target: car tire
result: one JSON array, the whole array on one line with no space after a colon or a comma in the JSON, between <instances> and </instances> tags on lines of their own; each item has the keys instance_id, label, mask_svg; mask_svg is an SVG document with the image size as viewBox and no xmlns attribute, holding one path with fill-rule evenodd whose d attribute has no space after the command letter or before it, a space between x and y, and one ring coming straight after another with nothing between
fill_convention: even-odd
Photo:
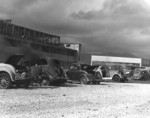
<instances>
[{"instance_id":1,"label":"car tire","mask_svg":"<svg viewBox=\"0 0 150 118\"><path fill-rule=\"evenodd\" d=\"M49 86L50 85L50 81L49 78L43 77L45 78L42 78L40 85L43 86Z\"/></svg>"},{"instance_id":2,"label":"car tire","mask_svg":"<svg viewBox=\"0 0 150 118\"><path fill-rule=\"evenodd\" d=\"M9 74L5 73L1 73L0 76L0 88L2 89L6 89L10 88L12 83L11 84L11 79Z\"/></svg>"},{"instance_id":3,"label":"car tire","mask_svg":"<svg viewBox=\"0 0 150 118\"><path fill-rule=\"evenodd\" d=\"M80 78L80 83L85 85L88 84L87 76L86 75L82 75Z\"/></svg>"},{"instance_id":4,"label":"car tire","mask_svg":"<svg viewBox=\"0 0 150 118\"><path fill-rule=\"evenodd\" d=\"M40 76L41 80L40 78L40 85L43 86L48 86L52 84L53 83L51 83L54 78L51 74L47 73L42 73Z\"/></svg>"},{"instance_id":5,"label":"car tire","mask_svg":"<svg viewBox=\"0 0 150 118\"><path fill-rule=\"evenodd\" d=\"M120 82L121 78L120 79L119 75L114 75L112 79L112 80L116 82Z\"/></svg>"}]
</instances>

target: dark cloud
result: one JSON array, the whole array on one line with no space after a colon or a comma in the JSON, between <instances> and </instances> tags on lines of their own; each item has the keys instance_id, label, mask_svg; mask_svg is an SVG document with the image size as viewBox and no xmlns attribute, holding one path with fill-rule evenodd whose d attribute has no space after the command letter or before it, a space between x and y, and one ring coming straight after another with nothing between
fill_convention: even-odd
<instances>
[{"instance_id":1,"label":"dark cloud","mask_svg":"<svg viewBox=\"0 0 150 118\"><path fill-rule=\"evenodd\" d=\"M92 49L95 51L97 50L101 51L102 50L115 51L128 52L140 55L140 56L144 56L143 52L146 54L147 50L149 50L149 45L150 41L148 39L150 38L148 32L147 28L149 28L149 22L150 18L148 14L150 13L146 10L144 8L140 3L138 3L131 1L127 1L115 0L112 2L106 2L104 6L104 9L97 11L87 11L89 12L80 11L77 13L73 13L71 16L77 20L81 20L93 22L97 22L98 26L100 30L99 34L95 37L90 37L90 39L94 39L95 41L91 40L93 41L88 40L90 45L88 45L88 46L92 45ZM143 49L144 46L147 49ZM147 57L148 57L148 55L144 55ZM139 31L138 33L136 32ZM139 37L136 36L138 35ZM144 36L147 35L149 36Z\"/></svg>"},{"instance_id":2,"label":"dark cloud","mask_svg":"<svg viewBox=\"0 0 150 118\"><path fill-rule=\"evenodd\" d=\"M61 41L68 42L75 42L83 44L83 51L94 52L99 53L104 51L125 52L136 54L138 56L142 56L150 58L148 50L150 50L149 43L150 45L149 37L150 39L150 23L149 25L150 17L150 10L147 4L146 4L141 0L136 1L134 0L107 0L103 1L95 0L94 2L83 0L82 1L76 0L77 1L71 0L60 0L62 1L54 0L13 0L15 1L6 0L5 1L0 0L2 4L0 6L0 17L12 18L13 23L29 27L33 29L37 29L38 30L56 34L61 36Z\"/></svg>"}]
</instances>

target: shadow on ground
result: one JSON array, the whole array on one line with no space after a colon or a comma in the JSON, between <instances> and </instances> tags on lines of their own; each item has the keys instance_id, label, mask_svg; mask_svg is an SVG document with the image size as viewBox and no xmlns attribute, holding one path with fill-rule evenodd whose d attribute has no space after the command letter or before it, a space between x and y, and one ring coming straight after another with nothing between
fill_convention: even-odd
<instances>
[{"instance_id":1,"label":"shadow on ground","mask_svg":"<svg viewBox=\"0 0 150 118\"><path fill-rule=\"evenodd\" d=\"M76 84L71 84L67 83L62 85L57 85L43 86L36 85L34 86L30 86L27 88L20 87L18 88L14 86L10 89L22 89L26 90L39 89L56 89L62 87L76 87L80 86Z\"/></svg>"},{"instance_id":2,"label":"shadow on ground","mask_svg":"<svg viewBox=\"0 0 150 118\"><path fill-rule=\"evenodd\" d=\"M138 84L150 84L150 80L130 80L132 81L128 81L128 83L132 83L135 84L133 83Z\"/></svg>"},{"instance_id":3,"label":"shadow on ground","mask_svg":"<svg viewBox=\"0 0 150 118\"><path fill-rule=\"evenodd\" d=\"M105 80L104 81L104 82L108 83L106 82L117 83L127 83L140 84L150 84L150 80L131 80L124 82L116 82L110 79Z\"/></svg>"}]
</instances>

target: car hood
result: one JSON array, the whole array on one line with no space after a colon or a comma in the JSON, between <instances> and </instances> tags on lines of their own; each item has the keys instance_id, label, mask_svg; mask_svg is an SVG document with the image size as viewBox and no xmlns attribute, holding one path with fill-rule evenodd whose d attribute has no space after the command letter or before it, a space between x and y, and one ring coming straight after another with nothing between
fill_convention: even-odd
<instances>
[{"instance_id":1,"label":"car hood","mask_svg":"<svg viewBox=\"0 0 150 118\"><path fill-rule=\"evenodd\" d=\"M7 59L5 63L8 64L15 66L17 66L18 62L24 57L26 56L24 55L13 55L11 56Z\"/></svg>"}]
</instances>

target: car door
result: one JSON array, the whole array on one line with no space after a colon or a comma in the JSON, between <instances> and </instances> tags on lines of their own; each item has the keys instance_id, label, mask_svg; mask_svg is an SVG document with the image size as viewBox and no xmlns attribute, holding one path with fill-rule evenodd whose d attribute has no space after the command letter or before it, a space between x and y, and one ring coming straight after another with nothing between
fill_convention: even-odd
<instances>
[{"instance_id":1,"label":"car door","mask_svg":"<svg viewBox=\"0 0 150 118\"><path fill-rule=\"evenodd\" d=\"M74 80L74 76L75 66L74 65L70 65L68 71L66 73L67 77L71 80Z\"/></svg>"},{"instance_id":2,"label":"car door","mask_svg":"<svg viewBox=\"0 0 150 118\"><path fill-rule=\"evenodd\" d=\"M67 74L68 78L71 80L78 81L79 80L80 72L81 74L80 69L79 71L77 67L74 63L74 65L70 65L69 69L66 74Z\"/></svg>"},{"instance_id":3,"label":"car door","mask_svg":"<svg viewBox=\"0 0 150 118\"><path fill-rule=\"evenodd\" d=\"M118 67L117 65L112 65L110 68L109 74L111 78L112 77L116 74L118 74L118 70L119 72Z\"/></svg>"}]
</instances>

